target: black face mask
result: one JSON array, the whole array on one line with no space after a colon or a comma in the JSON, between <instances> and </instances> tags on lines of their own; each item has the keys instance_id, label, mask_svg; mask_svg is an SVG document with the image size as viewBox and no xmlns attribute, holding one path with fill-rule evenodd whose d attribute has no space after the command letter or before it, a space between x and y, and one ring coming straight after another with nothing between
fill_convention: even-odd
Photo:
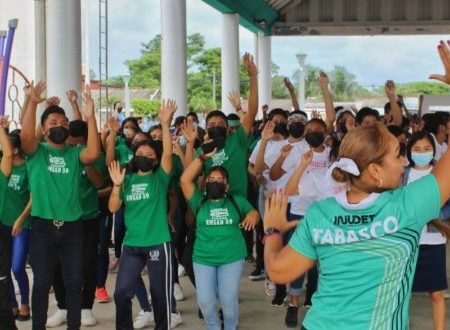
<instances>
[{"instance_id":1,"label":"black face mask","mask_svg":"<svg viewBox=\"0 0 450 330\"><path fill-rule=\"evenodd\" d=\"M56 126L58 127L54 127L50 128L48 137L53 143L58 144L62 144L66 141L69 136L69 130L66 128L62 126Z\"/></svg>"},{"instance_id":2,"label":"black face mask","mask_svg":"<svg viewBox=\"0 0 450 330\"><path fill-rule=\"evenodd\" d=\"M143 156L135 156L134 159L134 163L137 169L143 172L147 172L153 169L155 165L156 159L154 158L150 158Z\"/></svg>"},{"instance_id":3,"label":"black face mask","mask_svg":"<svg viewBox=\"0 0 450 330\"><path fill-rule=\"evenodd\" d=\"M118 107L117 110L119 113L124 109L122 107Z\"/></svg>"},{"instance_id":4,"label":"black face mask","mask_svg":"<svg viewBox=\"0 0 450 330\"><path fill-rule=\"evenodd\" d=\"M319 132L311 132L306 134L305 135L305 139L308 144L313 148L316 148L322 145L324 141L325 137L323 133Z\"/></svg>"},{"instance_id":5,"label":"black face mask","mask_svg":"<svg viewBox=\"0 0 450 330\"><path fill-rule=\"evenodd\" d=\"M206 182L206 185L205 185L207 197L210 199L216 200L224 197L226 188L225 183L221 182Z\"/></svg>"},{"instance_id":6,"label":"black face mask","mask_svg":"<svg viewBox=\"0 0 450 330\"><path fill-rule=\"evenodd\" d=\"M219 150L224 148L225 146L227 134L227 129L226 127L218 126L214 126L207 129L209 139L213 139L214 147L218 149Z\"/></svg>"},{"instance_id":7,"label":"black face mask","mask_svg":"<svg viewBox=\"0 0 450 330\"><path fill-rule=\"evenodd\" d=\"M299 138L303 136L305 128L305 126L303 123L299 122L293 122L293 123L289 125L289 134L294 138Z\"/></svg>"},{"instance_id":8,"label":"black face mask","mask_svg":"<svg viewBox=\"0 0 450 330\"><path fill-rule=\"evenodd\" d=\"M275 125L273 132L276 134L282 134L285 138L288 134L287 124L285 123L279 123Z\"/></svg>"},{"instance_id":9,"label":"black face mask","mask_svg":"<svg viewBox=\"0 0 450 330\"><path fill-rule=\"evenodd\" d=\"M339 128L341 133L346 134L348 131L344 120L343 123L342 121L339 125Z\"/></svg>"}]
</instances>

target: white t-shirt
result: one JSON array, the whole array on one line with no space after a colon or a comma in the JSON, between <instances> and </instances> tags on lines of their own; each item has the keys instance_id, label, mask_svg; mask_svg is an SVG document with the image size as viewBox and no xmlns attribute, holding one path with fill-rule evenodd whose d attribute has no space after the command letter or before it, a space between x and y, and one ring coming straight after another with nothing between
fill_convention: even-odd
<instances>
[{"instance_id":1,"label":"white t-shirt","mask_svg":"<svg viewBox=\"0 0 450 330\"><path fill-rule=\"evenodd\" d=\"M447 150L447 143L443 142L445 143L439 144L438 142L435 135L433 134L431 134L434 140L436 148L436 153L434 158L437 162Z\"/></svg>"},{"instance_id":2,"label":"white t-shirt","mask_svg":"<svg viewBox=\"0 0 450 330\"><path fill-rule=\"evenodd\" d=\"M324 151L320 153L313 152L313 158L311 163L301 177L299 181L298 188L299 194L292 199L291 204L291 213L298 215L305 215L306 211L311 204L324 198L327 197L325 191L325 179L330 163L329 158L330 148L325 147ZM294 164L296 169L301 164L301 154L295 157Z\"/></svg>"},{"instance_id":3,"label":"white t-shirt","mask_svg":"<svg viewBox=\"0 0 450 330\"><path fill-rule=\"evenodd\" d=\"M446 243L446 239L440 232L436 232L434 228L430 230L426 224L422 230L420 241L420 245L438 245ZM430 169L423 170L419 170L411 168L408 176L408 180L407 184L413 182L430 173L433 167L428 168Z\"/></svg>"}]
</instances>

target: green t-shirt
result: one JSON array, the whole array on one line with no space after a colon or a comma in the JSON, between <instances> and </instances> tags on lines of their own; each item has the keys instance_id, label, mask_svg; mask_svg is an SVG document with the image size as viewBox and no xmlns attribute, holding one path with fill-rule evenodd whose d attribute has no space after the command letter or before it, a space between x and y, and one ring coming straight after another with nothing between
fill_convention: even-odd
<instances>
[{"instance_id":1,"label":"green t-shirt","mask_svg":"<svg viewBox=\"0 0 450 330\"><path fill-rule=\"evenodd\" d=\"M99 211L99 200L96 188L92 184L86 172L85 168L83 168L81 175L80 191L81 195L80 195L83 213L81 219L84 220L89 220L97 218ZM101 153L98 159L92 166L93 168L104 175L106 175L105 153Z\"/></svg>"},{"instance_id":2,"label":"green t-shirt","mask_svg":"<svg viewBox=\"0 0 450 330\"><path fill-rule=\"evenodd\" d=\"M179 188L180 186L180 178L184 170L183 164L182 164L181 160L178 155L173 154L172 157L173 168L172 171L170 183L169 187L172 188Z\"/></svg>"},{"instance_id":3,"label":"green t-shirt","mask_svg":"<svg viewBox=\"0 0 450 330\"><path fill-rule=\"evenodd\" d=\"M82 212L80 197L80 185L81 173L83 166L80 160L80 154L84 146L79 146L75 147L67 145L60 149L52 147L44 142L40 142L35 152L27 158L27 165L29 177L29 184L32 197L32 206L31 215L42 218L51 220L68 221L75 221L81 218Z\"/></svg>"},{"instance_id":4,"label":"green t-shirt","mask_svg":"<svg viewBox=\"0 0 450 330\"><path fill-rule=\"evenodd\" d=\"M115 160L119 162L120 166L124 167L125 166L130 162L133 157L133 153L131 149L127 146L123 137L119 135L116 139L115 152Z\"/></svg>"},{"instance_id":5,"label":"green t-shirt","mask_svg":"<svg viewBox=\"0 0 450 330\"><path fill-rule=\"evenodd\" d=\"M303 324L305 328L313 330L330 329L408 329L409 303L419 247L419 240L423 226L429 221L438 217L440 210L440 192L434 175L428 175L405 187L380 194L373 194L366 199L367 203L358 207L343 203L346 199L345 192L312 205L306 213L305 219L301 221L289 243L292 248L308 258L317 260L319 269L318 288L312 299L312 307L307 314Z\"/></svg>"},{"instance_id":6,"label":"green t-shirt","mask_svg":"<svg viewBox=\"0 0 450 330\"><path fill-rule=\"evenodd\" d=\"M13 226L15 221L24 210L29 200L28 176L26 162L17 166L13 166L12 171L3 194L4 198L4 205L1 214L1 219L4 225ZM29 228L29 218L23 223L23 228Z\"/></svg>"},{"instance_id":7,"label":"green t-shirt","mask_svg":"<svg viewBox=\"0 0 450 330\"><path fill-rule=\"evenodd\" d=\"M232 133L227 136L225 147L217 152L214 156L208 159L204 163L204 171L207 172L212 166L223 166L228 171L229 179L229 193L236 195L240 195L246 198L247 196L247 187L248 183L247 174L248 144L248 137L243 128L239 127L235 133ZM201 147L196 152L197 156L202 153Z\"/></svg>"},{"instance_id":8,"label":"green t-shirt","mask_svg":"<svg viewBox=\"0 0 450 330\"><path fill-rule=\"evenodd\" d=\"M133 173L125 176L123 188L121 189L120 196L124 204L125 214L124 214L126 230L124 244L129 246L144 247L159 245L171 240L169 231L167 211L167 195L170 178L170 174L166 174L160 165L156 171L145 175L140 175Z\"/></svg>"},{"instance_id":9,"label":"green t-shirt","mask_svg":"<svg viewBox=\"0 0 450 330\"><path fill-rule=\"evenodd\" d=\"M234 262L243 259L247 255L246 244L240 229L239 224L244 219L239 219L239 213L232 201L228 197L217 201L207 199L199 210L196 220L196 237L194 245L193 257L193 261L200 264L211 266L218 266ZM242 217L245 217L253 208L247 200L239 195L233 195ZM187 202L195 214L195 212L204 199L204 195L196 188L191 199Z\"/></svg>"}]
</instances>

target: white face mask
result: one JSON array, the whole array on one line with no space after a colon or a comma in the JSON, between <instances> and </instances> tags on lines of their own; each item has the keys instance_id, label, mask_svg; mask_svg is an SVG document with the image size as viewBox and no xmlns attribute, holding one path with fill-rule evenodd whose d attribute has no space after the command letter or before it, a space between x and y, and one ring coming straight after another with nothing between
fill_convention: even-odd
<instances>
[{"instance_id":1,"label":"white face mask","mask_svg":"<svg viewBox=\"0 0 450 330\"><path fill-rule=\"evenodd\" d=\"M123 134L125 137L126 138L132 138L134 134L134 130L133 130L129 128L124 128L123 130Z\"/></svg>"},{"instance_id":2,"label":"white face mask","mask_svg":"<svg viewBox=\"0 0 450 330\"><path fill-rule=\"evenodd\" d=\"M194 122L192 124L192 128L195 129L199 128L198 127L198 123Z\"/></svg>"}]
</instances>

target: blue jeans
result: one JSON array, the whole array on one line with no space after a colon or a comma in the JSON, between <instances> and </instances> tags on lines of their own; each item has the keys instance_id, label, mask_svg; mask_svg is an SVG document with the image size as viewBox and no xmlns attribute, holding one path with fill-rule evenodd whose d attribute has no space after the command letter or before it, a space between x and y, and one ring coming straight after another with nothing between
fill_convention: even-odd
<instances>
[{"instance_id":1,"label":"blue jeans","mask_svg":"<svg viewBox=\"0 0 450 330\"><path fill-rule=\"evenodd\" d=\"M223 312L225 330L232 330L236 329L238 322L238 306L239 286L244 266L244 261L240 260L232 263L218 266L208 266L200 264L194 262L193 264L197 287L197 301L203 315L206 324L209 330L219 330L221 329L218 317L217 308L217 299Z\"/></svg>"},{"instance_id":2,"label":"blue jeans","mask_svg":"<svg viewBox=\"0 0 450 330\"><path fill-rule=\"evenodd\" d=\"M29 282L27 274L25 268L28 255L29 251L29 243L30 231L27 229L23 229L19 235L15 237L11 237L12 256L11 261L11 268L19 287L21 298L21 305L29 305ZM14 287L12 280L9 285L9 293L12 300L12 308L18 308L18 303L16 299ZM3 227L7 235L11 236L12 231L12 227L3 225Z\"/></svg>"}]
</instances>

